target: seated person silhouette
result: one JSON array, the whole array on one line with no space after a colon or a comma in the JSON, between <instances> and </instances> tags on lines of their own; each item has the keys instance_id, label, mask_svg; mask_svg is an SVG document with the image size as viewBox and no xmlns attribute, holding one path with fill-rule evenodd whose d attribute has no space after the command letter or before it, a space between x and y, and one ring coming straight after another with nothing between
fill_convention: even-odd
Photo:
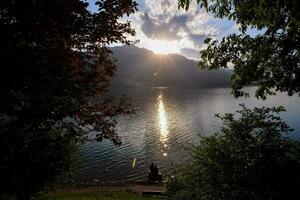
<instances>
[{"instance_id":1,"label":"seated person silhouette","mask_svg":"<svg viewBox=\"0 0 300 200\"><path fill-rule=\"evenodd\" d=\"M150 167L149 167L150 169L148 174L149 180L149 181L154 182L161 182L162 180L162 176L159 172L159 170L156 164L154 166L154 163L151 163Z\"/></svg>"}]
</instances>

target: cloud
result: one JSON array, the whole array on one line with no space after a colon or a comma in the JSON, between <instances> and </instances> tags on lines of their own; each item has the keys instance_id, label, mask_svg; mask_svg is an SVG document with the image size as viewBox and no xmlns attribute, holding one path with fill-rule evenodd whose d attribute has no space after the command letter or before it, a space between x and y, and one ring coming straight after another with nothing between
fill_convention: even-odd
<instances>
[{"instance_id":1,"label":"cloud","mask_svg":"<svg viewBox=\"0 0 300 200\"><path fill-rule=\"evenodd\" d=\"M150 18L148 13L145 13L145 14L141 16L142 24L141 29L146 36L152 39L157 39L172 40L176 40L177 38L177 34L179 29L179 25L175 23L162 22L158 23L157 20Z\"/></svg>"},{"instance_id":2,"label":"cloud","mask_svg":"<svg viewBox=\"0 0 300 200\"><path fill-rule=\"evenodd\" d=\"M142 22L141 30L148 38L162 40L172 41L185 39L190 41L194 47L200 48L202 45L204 40L208 37L212 37L216 34L212 31L208 33L201 32L203 33L196 33L187 25L189 21L194 19L190 16L186 15L176 15L169 17L169 21L159 20L161 17L157 19L153 18L146 12L140 18Z\"/></svg>"},{"instance_id":3,"label":"cloud","mask_svg":"<svg viewBox=\"0 0 300 200\"><path fill-rule=\"evenodd\" d=\"M176 40L181 39L179 34L181 30L188 31L188 27L186 25L189 19L189 16L183 15L177 16L177 15L170 17L168 21L161 20L159 19L163 17L159 15L158 19L152 18L151 18L147 12L143 14L140 18L142 22L141 29L146 36L152 39Z\"/></svg>"},{"instance_id":4,"label":"cloud","mask_svg":"<svg viewBox=\"0 0 300 200\"><path fill-rule=\"evenodd\" d=\"M192 1L189 9L187 12L183 9L178 9L177 1L173 0L136 0L140 5L139 10L136 14L132 15L130 19L137 34L135 38L140 40L139 46L142 47L148 48L152 45L153 41L163 40L177 44L177 52L188 57L199 58L199 52L204 46L203 42L207 37L211 37L219 39L225 35L229 34L234 30L232 21L226 20L216 19L211 15L197 5L196 1ZM188 52L191 56L188 56Z\"/></svg>"},{"instance_id":5,"label":"cloud","mask_svg":"<svg viewBox=\"0 0 300 200\"><path fill-rule=\"evenodd\" d=\"M195 48L200 48L203 44L204 39L208 37L215 35L215 31L211 27L207 27L203 28L203 24L204 24L213 17L205 12L200 10L199 6L196 5L189 10L189 12L185 12L184 10L178 10L177 4L169 0L161 0L155 1L145 0L145 9L141 13L139 20L141 25L140 29L143 34L147 37L151 39L174 41L175 40L179 41L179 42L184 40L186 44L192 45L194 49ZM195 27L195 22L198 25ZM182 41L180 44L184 44Z\"/></svg>"},{"instance_id":6,"label":"cloud","mask_svg":"<svg viewBox=\"0 0 300 200\"><path fill-rule=\"evenodd\" d=\"M212 35L208 34L191 34L193 33L189 34L189 39L193 42L195 46L200 48L202 45L205 39L209 37L212 37Z\"/></svg>"}]
</instances>

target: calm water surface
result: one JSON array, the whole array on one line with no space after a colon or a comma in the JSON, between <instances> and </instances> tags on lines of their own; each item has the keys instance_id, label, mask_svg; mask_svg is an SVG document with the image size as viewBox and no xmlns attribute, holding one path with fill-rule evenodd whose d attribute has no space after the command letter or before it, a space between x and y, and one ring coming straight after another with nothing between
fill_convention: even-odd
<instances>
[{"instance_id":1,"label":"calm water surface","mask_svg":"<svg viewBox=\"0 0 300 200\"><path fill-rule=\"evenodd\" d=\"M145 88L136 88L121 92L126 94L133 99L133 103L138 112L133 116L118 118L118 131L123 143L120 147L115 146L109 141L104 141L101 143L88 143L84 145L83 150L84 163L77 180L83 183L87 183L113 181L142 181L147 179L147 174L148 168L151 162L157 163L164 175L172 165L184 162L186 160L186 156L182 149L182 144L189 143L197 143L199 140L199 135L207 135L220 130L220 121L214 117L214 113L219 113L234 112L239 109L239 104L244 103L249 107L274 106L283 105L288 111L280 116L295 130L290 136L295 138L300 139L300 96L289 97L285 94L269 97L266 101L258 100L254 98L245 98L234 99L230 93L230 89L226 88L211 89ZM132 161L136 158L136 166L132 169ZM250 86L249 91L255 91Z\"/></svg>"}]
</instances>

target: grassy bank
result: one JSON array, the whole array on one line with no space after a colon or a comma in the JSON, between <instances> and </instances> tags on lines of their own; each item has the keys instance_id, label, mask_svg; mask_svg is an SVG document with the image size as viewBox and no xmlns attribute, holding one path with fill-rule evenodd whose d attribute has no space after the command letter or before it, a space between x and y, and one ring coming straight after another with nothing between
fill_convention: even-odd
<instances>
[{"instance_id":1,"label":"grassy bank","mask_svg":"<svg viewBox=\"0 0 300 200\"><path fill-rule=\"evenodd\" d=\"M60 193L55 193L42 196L42 197L36 198L33 200L159 200L159 198L144 197L139 194L137 194L129 192L58 192Z\"/></svg>"},{"instance_id":2,"label":"grassy bank","mask_svg":"<svg viewBox=\"0 0 300 200\"><path fill-rule=\"evenodd\" d=\"M144 197L143 195L149 195L149 193L157 192L161 192L165 191L165 186L162 184L150 184L134 183L136 184L112 185L101 185L85 187L75 187L63 188L58 191L48 193L39 197L34 198L34 200L159 200L159 198L149 197Z\"/></svg>"}]
</instances>

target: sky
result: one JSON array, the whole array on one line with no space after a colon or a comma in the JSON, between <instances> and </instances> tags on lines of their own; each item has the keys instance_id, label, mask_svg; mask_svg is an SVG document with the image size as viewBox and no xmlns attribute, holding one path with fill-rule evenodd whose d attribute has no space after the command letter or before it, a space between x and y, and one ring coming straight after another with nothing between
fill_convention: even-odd
<instances>
[{"instance_id":1,"label":"sky","mask_svg":"<svg viewBox=\"0 0 300 200\"><path fill-rule=\"evenodd\" d=\"M157 53L174 53L182 55L188 58L198 60L199 58L199 51L205 47L203 41L208 37L220 39L229 34L238 32L238 26L232 21L224 19L215 19L213 16L202 9L193 0L188 11L182 9L178 9L177 0L137 0L138 5L138 11L130 16L120 20L130 20L132 25L136 32L136 36L132 40L139 40L136 46L149 49ZM96 0L88 0L89 4L89 9L92 11L96 11L96 7L92 4Z\"/></svg>"}]
</instances>

